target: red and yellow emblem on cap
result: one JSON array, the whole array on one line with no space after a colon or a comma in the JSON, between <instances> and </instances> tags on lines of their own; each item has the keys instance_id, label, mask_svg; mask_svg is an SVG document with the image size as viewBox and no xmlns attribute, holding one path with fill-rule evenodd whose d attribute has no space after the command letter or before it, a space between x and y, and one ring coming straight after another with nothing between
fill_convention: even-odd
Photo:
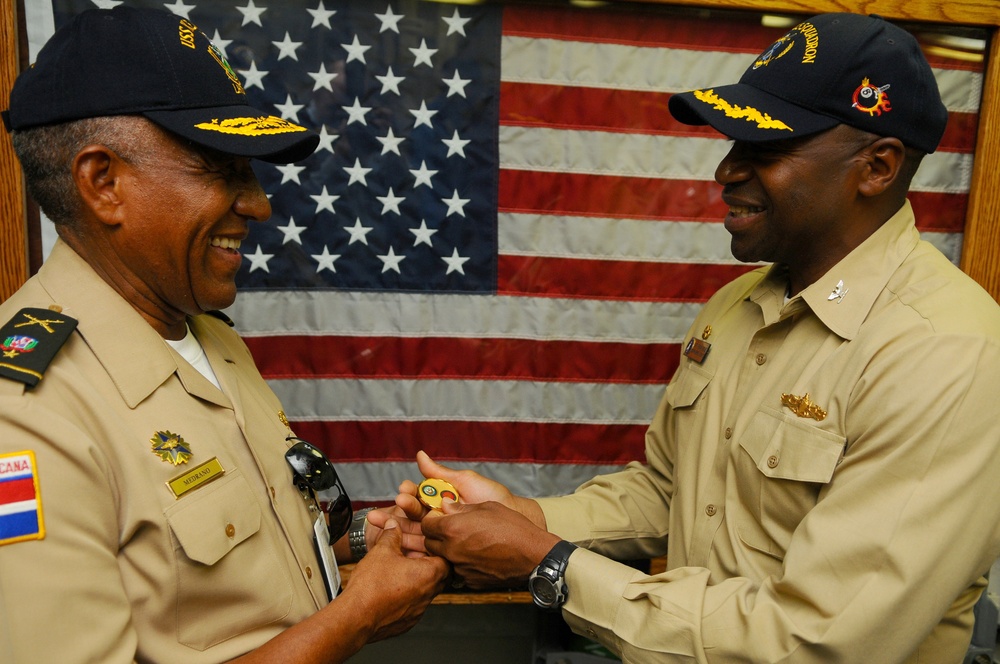
<instances>
[{"instance_id":1,"label":"red and yellow emblem on cap","mask_svg":"<svg viewBox=\"0 0 1000 664\"><path fill-rule=\"evenodd\" d=\"M890 87L889 83L883 86L878 86L871 84L869 79L864 77L860 86L855 91L852 98L852 107L859 111L868 113L870 116L881 115L883 111L891 111L889 99L885 92Z\"/></svg>"}]
</instances>

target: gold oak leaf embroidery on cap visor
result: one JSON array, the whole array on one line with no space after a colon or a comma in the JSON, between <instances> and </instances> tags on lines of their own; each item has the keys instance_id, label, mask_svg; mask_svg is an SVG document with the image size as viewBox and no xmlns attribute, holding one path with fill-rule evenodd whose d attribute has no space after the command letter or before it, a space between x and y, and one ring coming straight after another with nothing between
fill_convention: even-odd
<instances>
[{"instance_id":1,"label":"gold oak leaf embroidery on cap visor","mask_svg":"<svg viewBox=\"0 0 1000 664\"><path fill-rule=\"evenodd\" d=\"M199 129L229 134L236 134L248 136L254 136L306 131L304 127L289 122L281 118L272 116L252 118L234 118L221 121L216 120L209 123L199 123L194 126Z\"/></svg>"},{"instance_id":2,"label":"gold oak leaf embroidery on cap visor","mask_svg":"<svg viewBox=\"0 0 1000 664\"><path fill-rule=\"evenodd\" d=\"M713 89L693 91L693 95L700 101L712 105L714 109L721 111L728 117L736 119L744 119L750 122L755 122L759 128L793 131L793 129L781 121L772 118L767 114L751 107L744 108L731 104L717 95Z\"/></svg>"}]
</instances>

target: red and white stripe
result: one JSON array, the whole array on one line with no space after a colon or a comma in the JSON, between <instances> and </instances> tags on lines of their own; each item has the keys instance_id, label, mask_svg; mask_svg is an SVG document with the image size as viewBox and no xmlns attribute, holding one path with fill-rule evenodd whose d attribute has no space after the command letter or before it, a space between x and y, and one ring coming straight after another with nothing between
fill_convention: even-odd
<instances>
[{"instance_id":1,"label":"red and white stripe","mask_svg":"<svg viewBox=\"0 0 1000 664\"><path fill-rule=\"evenodd\" d=\"M666 110L670 93L737 80L749 61L784 31L737 19L689 20L654 9L633 11L508 7L503 15L497 296L314 291L242 293L230 311L270 384L281 398L298 434L322 445L337 462L351 495L360 502L390 501L400 480L418 476L412 458L419 448L457 466L475 468L532 497L569 492L582 480L643 456L643 434L678 360L681 341L698 308L718 287L749 268L731 258L714 168L729 147L712 129L678 125ZM920 231L957 263L968 196L982 66L933 58L932 63L952 118L940 150L926 159L914 182L912 198Z\"/></svg>"}]
</instances>

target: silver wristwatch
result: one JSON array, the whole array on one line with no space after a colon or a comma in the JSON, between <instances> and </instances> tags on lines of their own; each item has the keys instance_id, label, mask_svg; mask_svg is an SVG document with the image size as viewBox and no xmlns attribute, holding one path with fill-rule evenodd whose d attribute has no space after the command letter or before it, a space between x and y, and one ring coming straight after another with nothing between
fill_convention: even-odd
<instances>
[{"instance_id":1,"label":"silver wristwatch","mask_svg":"<svg viewBox=\"0 0 1000 664\"><path fill-rule=\"evenodd\" d=\"M369 507L358 510L354 512L348 534L348 540L353 562L358 562L365 556L368 551L367 543L365 533L367 514L375 508Z\"/></svg>"},{"instance_id":2,"label":"silver wristwatch","mask_svg":"<svg viewBox=\"0 0 1000 664\"><path fill-rule=\"evenodd\" d=\"M534 603L541 608L554 610L560 608L566 601L568 594L564 578L564 573L570 556L578 546L566 541L560 541L550 551L532 573L529 578L529 587Z\"/></svg>"}]
</instances>

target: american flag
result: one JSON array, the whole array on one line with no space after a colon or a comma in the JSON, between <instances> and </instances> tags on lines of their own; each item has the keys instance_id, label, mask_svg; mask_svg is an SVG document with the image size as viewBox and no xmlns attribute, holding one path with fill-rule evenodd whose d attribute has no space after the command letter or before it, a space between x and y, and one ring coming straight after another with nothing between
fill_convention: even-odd
<instances>
[{"instance_id":1,"label":"american flag","mask_svg":"<svg viewBox=\"0 0 1000 664\"><path fill-rule=\"evenodd\" d=\"M164 7L191 20L226 52L253 104L321 132L320 149L301 164L256 166L274 213L245 240L240 296L230 312L298 434L328 451L358 504L390 501L401 479L418 477L413 457L420 448L454 466L475 468L529 497L565 493L587 478L643 456L643 433L678 362L684 333L703 302L721 285L750 268L733 260L721 221L726 211L712 176L729 143L712 130L675 124L666 109L670 93L735 81L752 59L790 27L763 27L759 16L745 13L695 13L622 3L595 9L536 3L463 5L407 0L180 0L131 4ZM941 148L919 170L911 196L922 235L959 261L982 81L982 63L933 53L928 53L952 119ZM115 2L53 0L56 25L76 10Z\"/></svg>"}]
</instances>

